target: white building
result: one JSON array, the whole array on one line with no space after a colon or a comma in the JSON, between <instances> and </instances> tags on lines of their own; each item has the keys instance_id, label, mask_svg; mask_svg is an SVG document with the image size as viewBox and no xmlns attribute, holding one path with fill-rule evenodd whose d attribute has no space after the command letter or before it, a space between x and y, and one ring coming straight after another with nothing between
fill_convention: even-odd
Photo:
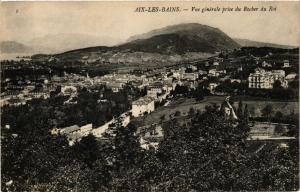
<instances>
[{"instance_id":1,"label":"white building","mask_svg":"<svg viewBox=\"0 0 300 192\"><path fill-rule=\"evenodd\" d=\"M163 88L164 88L162 83L160 82L156 82L148 86L147 91L147 96L154 98L157 98L157 96L163 93Z\"/></svg>"},{"instance_id":2,"label":"white building","mask_svg":"<svg viewBox=\"0 0 300 192\"><path fill-rule=\"evenodd\" d=\"M135 117L142 116L145 112L149 113L153 111L154 111L155 107L154 103L154 99L150 97L143 97L137 100L132 103L132 115Z\"/></svg>"},{"instance_id":3,"label":"white building","mask_svg":"<svg viewBox=\"0 0 300 192\"><path fill-rule=\"evenodd\" d=\"M197 69L197 67L193 65L189 65L188 68L192 69L192 71L196 71Z\"/></svg>"},{"instance_id":4,"label":"white building","mask_svg":"<svg viewBox=\"0 0 300 192\"><path fill-rule=\"evenodd\" d=\"M291 81L297 78L298 74L296 73L292 73L288 74L285 78L287 81Z\"/></svg>"},{"instance_id":5,"label":"white building","mask_svg":"<svg viewBox=\"0 0 300 192\"><path fill-rule=\"evenodd\" d=\"M193 80L194 82L197 78L198 80L199 74L197 73L184 73L182 74L181 75L181 79Z\"/></svg>"},{"instance_id":6,"label":"white building","mask_svg":"<svg viewBox=\"0 0 300 192\"><path fill-rule=\"evenodd\" d=\"M219 62L215 61L213 62L213 66L219 66Z\"/></svg>"},{"instance_id":7,"label":"white building","mask_svg":"<svg viewBox=\"0 0 300 192\"><path fill-rule=\"evenodd\" d=\"M216 72L216 69L210 69L208 75L211 76L215 76L213 77L218 76Z\"/></svg>"},{"instance_id":8,"label":"white building","mask_svg":"<svg viewBox=\"0 0 300 192\"><path fill-rule=\"evenodd\" d=\"M283 68L289 68L290 67L289 60L284 60L283 63Z\"/></svg>"},{"instance_id":9,"label":"white building","mask_svg":"<svg viewBox=\"0 0 300 192\"><path fill-rule=\"evenodd\" d=\"M181 73L180 73L176 71L174 72L173 73L173 77L177 79L180 79Z\"/></svg>"},{"instance_id":10,"label":"white building","mask_svg":"<svg viewBox=\"0 0 300 192\"><path fill-rule=\"evenodd\" d=\"M58 133L67 135L71 134L75 134L75 133L79 134L83 136L87 136L90 132L92 129L92 124L89 124L85 125L81 127L77 126L79 125L74 125L67 127L59 129L58 128Z\"/></svg>"},{"instance_id":11,"label":"white building","mask_svg":"<svg viewBox=\"0 0 300 192\"><path fill-rule=\"evenodd\" d=\"M217 83L209 83L208 87L208 91L209 89L211 93L214 93L215 89L219 84Z\"/></svg>"},{"instance_id":12,"label":"white building","mask_svg":"<svg viewBox=\"0 0 300 192\"><path fill-rule=\"evenodd\" d=\"M107 86L111 88L113 92L118 92L124 88L125 84L126 83L118 82L110 82L106 84Z\"/></svg>"},{"instance_id":13,"label":"white building","mask_svg":"<svg viewBox=\"0 0 300 192\"><path fill-rule=\"evenodd\" d=\"M79 141L84 137L90 134L92 130L92 124L88 124L81 127L77 126L79 125L74 125L67 127L59 129L55 128L51 130L51 134L54 135L62 134L67 136L68 140L70 146L74 144L75 144L76 141Z\"/></svg>"},{"instance_id":14,"label":"white building","mask_svg":"<svg viewBox=\"0 0 300 192\"><path fill-rule=\"evenodd\" d=\"M208 76L218 77L219 76L222 74L226 74L226 70L220 70L214 69L210 69L209 72Z\"/></svg>"},{"instance_id":15,"label":"white building","mask_svg":"<svg viewBox=\"0 0 300 192\"><path fill-rule=\"evenodd\" d=\"M199 75L206 75L208 73L206 71L200 70L198 71Z\"/></svg>"},{"instance_id":16,"label":"white building","mask_svg":"<svg viewBox=\"0 0 300 192\"><path fill-rule=\"evenodd\" d=\"M262 67L271 67L273 66L265 61L264 62L263 60Z\"/></svg>"},{"instance_id":17,"label":"white building","mask_svg":"<svg viewBox=\"0 0 300 192\"><path fill-rule=\"evenodd\" d=\"M77 93L77 88L74 86L63 86L61 89L61 93L64 95L76 95Z\"/></svg>"},{"instance_id":18,"label":"white building","mask_svg":"<svg viewBox=\"0 0 300 192\"><path fill-rule=\"evenodd\" d=\"M254 73L250 73L249 77L248 78L249 84L249 88L268 89L272 89L275 81L278 80L281 82L281 86L284 87L288 87L288 84L286 80L285 79L285 72L282 70L265 71L264 69L258 68L256 68Z\"/></svg>"}]
</instances>

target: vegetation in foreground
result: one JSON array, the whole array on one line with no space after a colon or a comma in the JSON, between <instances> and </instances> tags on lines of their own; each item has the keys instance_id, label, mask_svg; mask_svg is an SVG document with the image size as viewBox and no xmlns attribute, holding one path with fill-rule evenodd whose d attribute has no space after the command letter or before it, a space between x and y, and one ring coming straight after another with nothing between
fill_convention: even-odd
<instances>
[{"instance_id":1,"label":"vegetation in foreground","mask_svg":"<svg viewBox=\"0 0 300 192\"><path fill-rule=\"evenodd\" d=\"M251 152L247 149L246 137L249 130L247 124L248 114L239 114L241 120L234 124L228 120L214 107L207 107L204 113L193 113L191 126L180 125L175 119L165 126L164 137L157 150L143 150L140 146L138 139L135 135L136 128L131 124L126 128L122 127L120 123L107 134L105 142L97 141L92 135L83 138L81 142L69 147L64 137L50 137L48 121L50 109L36 105L30 109L36 113L27 113L15 123L19 125L18 136L14 135L8 131L2 141L2 191L149 191L197 191L222 190L229 191L248 190L289 191L298 189L298 141L290 142L287 147L281 148L274 144L259 151ZM298 136L297 131L291 129L289 135Z\"/></svg>"}]
</instances>

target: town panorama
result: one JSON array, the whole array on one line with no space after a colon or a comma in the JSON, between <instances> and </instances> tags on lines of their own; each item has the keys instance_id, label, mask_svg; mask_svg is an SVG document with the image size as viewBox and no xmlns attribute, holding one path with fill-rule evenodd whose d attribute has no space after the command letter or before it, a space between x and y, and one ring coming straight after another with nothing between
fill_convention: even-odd
<instances>
[{"instance_id":1,"label":"town panorama","mask_svg":"<svg viewBox=\"0 0 300 192\"><path fill-rule=\"evenodd\" d=\"M85 48L79 47L58 52L30 52L35 49L42 50L41 46L37 49L15 41L1 41L1 52L14 57L1 58L1 191L121 191L163 191L167 192L210 191L298 191L299 184L299 47L232 38L221 29L195 22L164 26L144 34L134 36L124 43L111 46L92 46Z\"/></svg>"}]
</instances>

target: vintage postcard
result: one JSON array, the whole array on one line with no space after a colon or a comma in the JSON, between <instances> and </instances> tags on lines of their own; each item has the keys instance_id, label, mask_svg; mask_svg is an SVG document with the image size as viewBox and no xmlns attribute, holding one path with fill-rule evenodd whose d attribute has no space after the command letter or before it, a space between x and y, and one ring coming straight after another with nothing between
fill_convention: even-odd
<instances>
[{"instance_id":1,"label":"vintage postcard","mask_svg":"<svg viewBox=\"0 0 300 192\"><path fill-rule=\"evenodd\" d=\"M300 2L219 2L215 1L157 2L76 2L1 2L0 7L1 113L1 191L14 192L30 191L41 192L88 192L92 191L107 192L181 192L216 191L299 191L299 65L300 15Z\"/></svg>"}]
</instances>

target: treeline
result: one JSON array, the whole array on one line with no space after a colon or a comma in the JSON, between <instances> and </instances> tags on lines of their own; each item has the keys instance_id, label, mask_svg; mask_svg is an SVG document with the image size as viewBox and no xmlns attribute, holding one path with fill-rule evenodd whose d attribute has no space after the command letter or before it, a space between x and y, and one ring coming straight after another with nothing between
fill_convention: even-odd
<instances>
[{"instance_id":1,"label":"treeline","mask_svg":"<svg viewBox=\"0 0 300 192\"><path fill-rule=\"evenodd\" d=\"M280 48L268 47L243 47L239 50L235 51L235 55L236 54L239 56L249 55L250 54L255 56L262 57L269 54L269 53L276 54L282 54L286 53L293 54L298 54L299 52L299 48L287 49Z\"/></svg>"},{"instance_id":2,"label":"treeline","mask_svg":"<svg viewBox=\"0 0 300 192\"><path fill-rule=\"evenodd\" d=\"M56 61L46 62L45 63L37 61L7 61L2 63L9 66L3 68L1 71L2 79L8 78L15 79L22 79L29 80L38 78L43 75L50 78L55 75L60 76L64 76L64 73L72 73L81 75L86 76L88 73L90 77L101 76L108 74L111 70L103 70L103 67L91 66L85 66L85 64L79 61L76 61L68 63L64 63Z\"/></svg>"},{"instance_id":3,"label":"treeline","mask_svg":"<svg viewBox=\"0 0 300 192\"><path fill-rule=\"evenodd\" d=\"M248 89L247 94L247 95L257 97L261 97L271 99L284 101L285 100L297 100L299 95L298 94L298 89L286 88L278 87L280 88L266 89Z\"/></svg>"}]
</instances>

